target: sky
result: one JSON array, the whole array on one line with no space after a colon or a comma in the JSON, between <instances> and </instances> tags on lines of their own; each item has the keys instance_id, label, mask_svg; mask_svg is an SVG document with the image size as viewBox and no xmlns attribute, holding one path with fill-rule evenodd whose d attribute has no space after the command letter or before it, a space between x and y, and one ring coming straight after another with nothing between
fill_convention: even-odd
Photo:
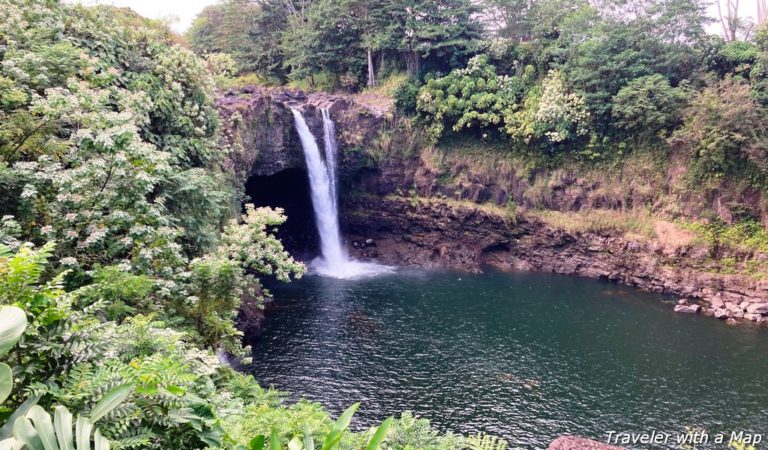
<instances>
[{"instance_id":1,"label":"sky","mask_svg":"<svg viewBox=\"0 0 768 450\"><path fill-rule=\"evenodd\" d=\"M757 15L757 0L739 0L739 16L750 17L754 20ZM709 15L716 20L707 27L707 31L714 34L721 34L722 27L718 18L717 0L710 0L711 4L709 8ZM727 0L720 0L724 6Z\"/></svg>"},{"instance_id":2,"label":"sky","mask_svg":"<svg viewBox=\"0 0 768 450\"><path fill-rule=\"evenodd\" d=\"M170 24L175 31L182 33L189 27L196 16L204 7L217 2L217 0L73 0L86 5L99 4L108 4L123 7L129 7L138 13L146 17L165 20L170 19ZM741 15L756 17L756 0L739 0ZM720 33L720 24L714 21L707 30L712 33ZM710 14L713 18L717 18L717 8L714 0L709 9Z\"/></svg>"},{"instance_id":3,"label":"sky","mask_svg":"<svg viewBox=\"0 0 768 450\"><path fill-rule=\"evenodd\" d=\"M218 0L73 0L84 5L105 4L121 7L129 7L142 16L154 19L161 19L165 20L170 19L170 25L177 32L182 33L187 30L198 13L206 6L216 3Z\"/></svg>"}]
</instances>

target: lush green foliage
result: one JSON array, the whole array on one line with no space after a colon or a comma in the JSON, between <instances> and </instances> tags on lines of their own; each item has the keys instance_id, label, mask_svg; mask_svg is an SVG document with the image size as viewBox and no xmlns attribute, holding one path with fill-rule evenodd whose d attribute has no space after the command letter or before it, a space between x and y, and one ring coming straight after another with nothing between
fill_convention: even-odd
<instances>
[{"instance_id":1,"label":"lush green foliage","mask_svg":"<svg viewBox=\"0 0 768 450\"><path fill-rule=\"evenodd\" d=\"M527 144L534 142L540 142L545 148L552 148L564 143L573 143L581 137L588 135L590 124L590 114L585 105L583 97L568 90L563 76L559 71L553 70L545 78L540 89L532 89L528 94L521 109L511 114L507 121L507 131L511 136L520 140Z\"/></svg>"},{"instance_id":2,"label":"lush green foliage","mask_svg":"<svg viewBox=\"0 0 768 450\"><path fill-rule=\"evenodd\" d=\"M444 77L428 80L418 95L416 110L429 118L429 133L436 140L443 136L445 123L450 124L453 132L459 132L464 129L477 128L502 128L504 121L504 117L508 110L513 107L523 87L519 79L497 75L494 67L488 64L487 57L474 57L465 69L457 69Z\"/></svg>"},{"instance_id":3,"label":"lush green foliage","mask_svg":"<svg viewBox=\"0 0 768 450\"><path fill-rule=\"evenodd\" d=\"M638 135L647 134L653 134L671 129L678 124L684 103L687 99L684 88L673 88L663 75L656 74L634 79L621 89L613 99L612 109L616 128Z\"/></svg>"},{"instance_id":4,"label":"lush green foliage","mask_svg":"<svg viewBox=\"0 0 768 450\"><path fill-rule=\"evenodd\" d=\"M0 448L147 448L273 448L376 449L380 447L463 448L469 442L458 436L437 434L426 421L406 414L360 434L347 431L357 404L334 421L320 405L304 401L286 406L283 394L261 388L253 378L233 371L222 359L245 354L234 320L243 298L257 301L266 294L258 279L267 275L283 282L302 275L305 267L291 258L273 233L285 220L281 211L247 205L239 215L238 191L230 176L217 170L228 149L219 147L218 118L213 106L214 76L225 77L234 73L236 63L248 58L246 50L209 53L205 61L179 46L165 26L145 20L128 11L108 7L88 8L42 1L0 0L0 215ZM260 11L280 4L257 6Z\"/></svg>"},{"instance_id":5,"label":"lush green foliage","mask_svg":"<svg viewBox=\"0 0 768 450\"><path fill-rule=\"evenodd\" d=\"M709 246L712 251L715 252L722 247L749 252L768 253L768 233L762 225L762 224L753 220L748 220L737 224L731 225L724 224L720 221L714 221L710 223L696 222L686 222L681 225L692 231Z\"/></svg>"},{"instance_id":6,"label":"lush green foliage","mask_svg":"<svg viewBox=\"0 0 768 450\"><path fill-rule=\"evenodd\" d=\"M694 175L698 178L721 177L727 174L734 175L738 172L744 173L748 166L753 167L760 175L768 169L768 130L765 124L765 111L753 98L749 84L734 78L727 78L703 89L693 99L691 105L685 113L685 125L675 134L675 140L688 148L692 155ZM762 177L752 180L758 182Z\"/></svg>"},{"instance_id":7,"label":"lush green foliage","mask_svg":"<svg viewBox=\"0 0 768 450\"><path fill-rule=\"evenodd\" d=\"M582 97L568 90L563 75L558 71L552 69L540 86L533 86L533 67L527 67L524 75L518 77L497 75L494 67L489 65L486 57L476 57L471 60L467 68L455 70L445 77L428 80L419 92L416 107L434 140L439 140L444 134L444 125L449 124L454 134L470 128L485 130L483 137L488 138L487 131L502 132L522 145L537 144L548 149L553 149L564 143L571 143L589 134L590 116ZM527 88L526 97L522 97Z\"/></svg>"},{"instance_id":8,"label":"lush green foliage","mask_svg":"<svg viewBox=\"0 0 768 450\"><path fill-rule=\"evenodd\" d=\"M280 14L276 4L235 1L228 1L206 7L198 16L188 33L188 38L194 50L201 54L212 55L229 54L236 64L234 68L235 72L255 72L266 77L275 77L279 80L284 79L283 56L279 46L279 39L285 28L285 18ZM218 56L208 56L209 61L222 58Z\"/></svg>"},{"instance_id":9,"label":"lush green foliage","mask_svg":"<svg viewBox=\"0 0 768 450\"><path fill-rule=\"evenodd\" d=\"M440 137L446 127L458 132L467 125L496 132L501 124L513 147L534 145L549 153L563 149L591 155L603 154L612 141L651 136L678 126L687 95L686 80L698 74L701 68L696 62L704 42L703 25L706 21L703 10L696 1L673 2L657 1L644 2L629 14L622 13L620 3L611 1L594 4L579 1L564 8L561 2L542 0L521 6L518 1L488 1L491 10L502 12L505 19L492 25L500 35L512 33L524 42L497 40L488 46L487 57L476 59L465 69L458 69L443 77L426 81L419 94L423 100L417 109L435 137ZM505 89L496 88L502 79Z\"/></svg>"},{"instance_id":10,"label":"lush green foliage","mask_svg":"<svg viewBox=\"0 0 768 450\"><path fill-rule=\"evenodd\" d=\"M311 87L338 87L354 90L365 84L375 84L374 66L378 67L379 74L393 66L407 69L410 74L424 70L447 69L463 65L479 48L481 27L471 19L477 8L469 0L387 0L383 1L363 0L303 0L295 3L276 0L262 0L255 3L225 0L220 3L206 8L193 25L187 36L194 49L201 54L222 52L231 54L237 60L240 71L256 72L267 80L309 80ZM328 76L333 78L329 86L322 86L321 79Z\"/></svg>"}]
</instances>

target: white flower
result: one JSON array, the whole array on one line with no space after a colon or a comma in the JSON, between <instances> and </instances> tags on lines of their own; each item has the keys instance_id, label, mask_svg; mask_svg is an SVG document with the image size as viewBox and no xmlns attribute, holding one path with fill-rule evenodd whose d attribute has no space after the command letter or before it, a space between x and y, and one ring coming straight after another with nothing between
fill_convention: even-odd
<instances>
[{"instance_id":1,"label":"white flower","mask_svg":"<svg viewBox=\"0 0 768 450\"><path fill-rule=\"evenodd\" d=\"M72 257L65 257L60 260L60 262L63 266L72 267L77 266L78 262L76 258Z\"/></svg>"},{"instance_id":2,"label":"white flower","mask_svg":"<svg viewBox=\"0 0 768 450\"><path fill-rule=\"evenodd\" d=\"M101 241L106 235L106 231L102 229L93 229L88 236L85 241L85 246L90 246L95 244Z\"/></svg>"},{"instance_id":3,"label":"white flower","mask_svg":"<svg viewBox=\"0 0 768 450\"><path fill-rule=\"evenodd\" d=\"M26 184L23 189L23 190L21 194L21 198L32 198L36 197L38 192L35 186L30 184Z\"/></svg>"}]
</instances>

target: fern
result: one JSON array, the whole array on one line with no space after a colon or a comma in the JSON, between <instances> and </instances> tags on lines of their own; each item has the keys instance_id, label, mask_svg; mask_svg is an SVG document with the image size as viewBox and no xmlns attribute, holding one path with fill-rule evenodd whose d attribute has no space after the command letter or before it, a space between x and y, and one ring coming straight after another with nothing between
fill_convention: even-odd
<instances>
[{"instance_id":1,"label":"fern","mask_svg":"<svg viewBox=\"0 0 768 450\"><path fill-rule=\"evenodd\" d=\"M508 443L504 440L495 436L488 435L480 432L479 434L468 436L466 440L467 442L467 447L472 450L504 450L508 448Z\"/></svg>"}]
</instances>

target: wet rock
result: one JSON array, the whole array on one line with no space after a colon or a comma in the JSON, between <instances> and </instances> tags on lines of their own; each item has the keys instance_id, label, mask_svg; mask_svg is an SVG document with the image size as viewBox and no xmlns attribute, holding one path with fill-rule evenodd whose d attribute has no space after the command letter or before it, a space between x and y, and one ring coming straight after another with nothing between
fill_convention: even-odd
<instances>
[{"instance_id":1,"label":"wet rock","mask_svg":"<svg viewBox=\"0 0 768 450\"><path fill-rule=\"evenodd\" d=\"M674 307L674 312L678 313L691 314L696 314L700 312L701 310L701 306L699 305L687 305L679 304Z\"/></svg>"},{"instance_id":2,"label":"wet rock","mask_svg":"<svg viewBox=\"0 0 768 450\"><path fill-rule=\"evenodd\" d=\"M261 301L260 292L256 295L250 296L243 296L236 319L236 327L244 333L243 338L245 343L251 343L260 336L263 330L264 314L264 309Z\"/></svg>"},{"instance_id":3,"label":"wet rock","mask_svg":"<svg viewBox=\"0 0 768 450\"><path fill-rule=\"evenodd\" d=\"M713 314L714 318L721 320L729 319L729 315L727 310L723 308L716 308Z\"/></svg>"},{"instance_id":4,"label":"wet rock","mask_svg":"<svg viewBox=\"0 0 768 450\"><path fill-rule=\"evenodd\" d=\"M622 450L622 448L586 438L574 436L561 436L553 441L549 446L547 450Z\"/></svg>"},{"instance_id":5,"label":"wet rock","mask_svg":"<svg viewBox=\"0 0 768 450\"><path fill-rule=\"evenodd\" d=\"M754 304L749 304L746 309L747 312L751 314L768 314L768 303L756 303Z\"/></svg>"},{"instance_id":6,"label":"wet rock","mask_svg":"<svg viewBox=\"0 0 768 450\"><path fill-rule=\"evenodd\" d=\"M378 256L384 263L430 267L445 267L476 272L487 266L500 270L521 270L550 272L605 279L637 287L647 291L677 295L679 306L692 306L694 301L708 306L706 311L700 306L676 310L682 313L706 313L722 320L743 317L744 313L768 315L768 282L743 275L724 274L712 272L712 259L705 263L679 255L672 256L656 253L647 241L630 240L618 232L611 231L571 233L561 229L554 229L523 212L518 214L514 223L482 207L454 206L437 198L414 202L401 191L401 195L364 195L346 199L342 215L346 233L361 242L369 238L375 240ZM397 170L409 170L399 165Z\"/></svg>"},{"instance_id":7,"label":"wet rock","mask_svg":"<svg viewBox=\"0 0 768 450\"><path fill-rule=\"evenodd\" d=\"M344 151L353 148L362 148L371 144L383 122L381 117L370 113L368 108L344 96L321 93L306 93L300 90L293 89L246 86L235 91L231 91L217 100L222 126L222 144L230 148L229 156L223 163L223 169L233 172L239 182L244 183L251 175L268 176L290 168L304 169L305 164L300 142L294 127L294 120L291 108L299 109L304 115L308 126L316 136L322 136L322 109L328 109L335 123L340 153L340 164L348 168L358 168L363 164L360 152ZM322 138L317 143L322 146Z\"/></svg>"},{"instance_id":8,"label":"wet rock","mask_svg":"<svg viewBox=\"0 0 768 450\"><path fill-rule=\"evenodd\" d=\"M714 297L710 299L710 304L711 304L713 308L724 308L725 304L724 303L719 297ZM708 295L705 292L704 295Z\"/></svg>"}]
</instances>

